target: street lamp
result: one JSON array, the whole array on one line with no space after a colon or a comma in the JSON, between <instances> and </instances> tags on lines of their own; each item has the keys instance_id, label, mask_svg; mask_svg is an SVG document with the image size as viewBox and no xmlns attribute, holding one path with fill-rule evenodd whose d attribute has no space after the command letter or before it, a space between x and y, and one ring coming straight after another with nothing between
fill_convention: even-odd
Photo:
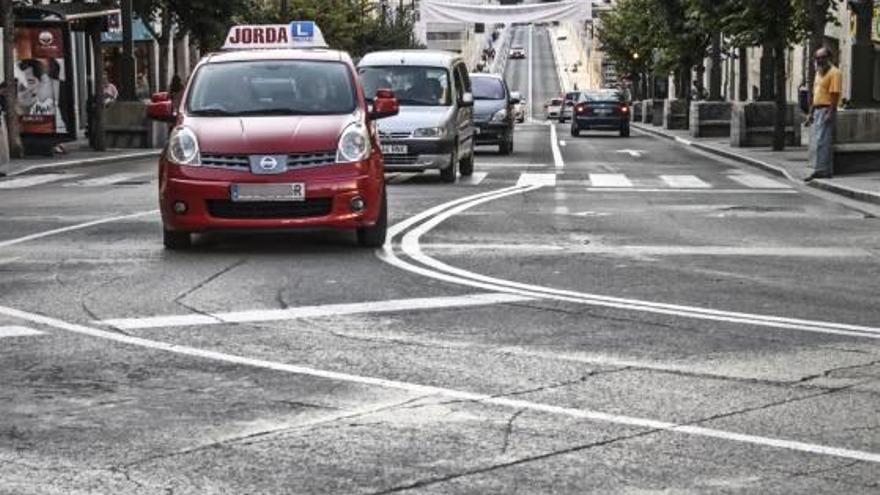
<instances>
[{"instance_id":1,"label":"street lamp","mask_svg":"<svg viewBox=\"0 0 880 495\"><path fill-rule=\"evenodd\" d=\"M639 58L639 54L636 52L635 51L632 55L632 57L634 60L638 60Z\"/></svg>"}]
</instances>

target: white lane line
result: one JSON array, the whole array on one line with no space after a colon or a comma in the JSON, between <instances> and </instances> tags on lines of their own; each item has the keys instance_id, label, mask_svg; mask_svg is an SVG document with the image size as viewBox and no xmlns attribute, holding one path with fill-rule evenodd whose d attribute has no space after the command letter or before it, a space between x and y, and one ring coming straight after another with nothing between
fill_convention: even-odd
<instances>
[{"instance_id":1,"label":"white lane line","mask_svg":"<svg viewBox=\"0 0 880 495\"><path fill-rule=\"evenodd\" d=\"M459 199L433 208L389 228L389 240L420 222L424 222L404 234L401 243L401 248L409 257L430 268L426 268L404 261L397 257L390 242L379 253L380 258L392 265L407 271L450 283L489 290L596 306L696 319L800 331L874 339L880 339L880 328L857 325L719 310L707 308L616 297L570 291L521 283L487 276L454 267L423 254L419 242L420 237L450 217L487 202L536 189L541 186L532 186L528 188L507 188L487 193Z\"/></svg>"},{"instance_id":2,"label":"white lane line","mask_svg":"<svg viewBox=\"0 0 880 495\"><path fill-rule=\"evenodd\" d=\"M669 186L673 188L711 188L712 186L694 175L661 175L660 178Z\"/></svg>"},{"instance_id":3,"label":"white lane line","mask_svg":"<svg viewBox=\"0 0 880 495\"><path fill-rule=\"evenodd\" d=\"M748 247L730 246L674 246L652 245L609 245L603 246L571 244L507 244L491 243L487 244L455 243L420 243L421 249L438 252L471 253L485 251L494 253L505 252L536 254L590 254L620 256L624 257L635 256L723 256L768 257L837 258L871 257L872 253L869 249L830 247L818 247L752 246ZM571 214L565 206L554 209L555 214Z\"/></svg>"},{"instance_id":4,"label":"white lane line","mask_svg":"<svg viewBox=\"0 0 880 495\"><path fill-rule=\"evenodd\" d=\"M589 179L592 187L630 188L633 187L633 183L623 174L609 174L589 173Z\"/></svg>"},{"instance_id":5,"label":"white lane line","mask_svg":"<svg viewBox=\"0 0 880 495\"><path fill-rule=\"evenodd\" d=\"M460 177L459 183L463 185L475 186L480 184L489 174L485 172L474 172L471 176L465 177Z\"/></svg>"},{"instance_id":6,"label":"white lane line","mask_svg":"<svg viewBox=\"0 0 880 495\"><path fill-rule=\"evenodd\" d=\"M79 230L98 225L124 220L132 219L150 215L157 214L160 210L151 210L132 214L110 217L82 223L61 228L46 231L0 242L0 248L4 248L10 246L50 236L77 230Z\"/></svg>"},{"instance_id":7,"label":"white lane line","mask_svg":"<svg viewBox=\"0 0 880 495\"><path fill-rule=\"evenodd\" d=\"M0 338L16 337L33 336L41 335L44 333L28 327L20 326L0 326Z\"/></svg>"},{"instance_id":8,"label":"white lane line","mask_svg":"<svg viewBox=\"0 0 880 495\"><path fill-rule=\"evenodd\" d=\"M617 153L624 153L628 154L632 157L636 158L640 158L642 155L642 150L622 149L624 150L617 150Z\"/></svg>"},{"instance_id":9,"label":"white lane line","mask_svg":"<svg viewBox=\"0 0 880 495\"><path fill-rule=\"evenodd\" d=\"M415 394L434 395L456 400L476 402L514 409L522 409L549 414L647 429L664 431L702 437L714 438L755 445L876 463L880 463L880 454L876 453L783 439L746 434L692 425L685 425L637 417L606 413L590 410L556 406L549 404L400 381L318 369L310 367L245 357L214 351L141 338L97 329L7 307L0 306L0 314L70 332L120 343L192 357L287 373L410 392Z\"/></svg>"},{"instance_id":10,"label":"white lane line","mask_svg":"<svg viewBox=\"0 0 880 495\"><path fill-rule=\"evenodd\" d=\"M110 319L100 321L96 323L126 330L233 323L242 323L274 321L347 315L397 312L437 309L456 309L534 300L534 298L502 293L487 293L471 295L405 299L310 306L270 310L257 310L201 314L170 315L138 318Z\"/></svg>"},{"instance_id":11,"label":"white lane line","mask_svg":"<svg viewBox=\"0 0 880 495\"><path fill-rule=\"evenodd\" d=\"M519 177L516 186L518 187L533 186L531 185L554 187L556 184L556 173L522 173Z\"/></svg>"},{"instance_id":12,"label":"white lane line","mask_svg":"<svg viewBox=\"0 0 880 495\"><path fill-rule=\"evenodd\" d=\"M120 182L124 182L156 176L152 171L147 173L121 173L81 180L65 185L67 187L96 187L112 185Z\"/></svg>"},{"instance_id":13,"label":"white lane line","mask_svg":"<svg viewBox=\"0 0 880 495\"><path fill-rule=\"evenodd\" d=\"M693 142L689 140L683 138L677 137L675 137L675 141L685 145L689 146L693 145Z\"/></svg>"},{"instance_id":14,"label":"white lane line","mask_svg":"<svg viewBox=\"0 0 880 495\"><path fill-rule=\"evenodd\" d=\"M795 190L780 189L776 190L770 189L750 189L746 190L742 189L685 189L663 188L633 188L611 187L588 187L587 191L597 192L638 193L636 192L649 193L701 193L724 194L742 194L749 195L772 194L798 194Z\"/></svg>"},{"instance_id":15,"label":"white lane line","mask_svg":"<svg viewBox=\"0 0 880 495\"><path fill-rule=\"evenodd\" d=\"M564 167L564 163L561 152L557 135L556 125L551 124L551 149L554 161L555 168L560 169Z\"/></svg>"},{"instance_id":16,"label":"white lane line","mask_svg":"<svg viewBox=\"0 0 880 495\"><path fill-rule=\"evenodd\" d=\"M483 162L479 163L479 169L492 168L545 168L549 166L548 164L540 163L508 163Z\"/></svg>"},{"instance_id":17,"label":"white lane line","mask_svg":"<svg viewBox=\"0 0 880 495\"><path fill-rule=\"evenodd\" d=\"M53 182L75 178L80 176L83 174L39 174L41 175L26 176L0 181L0 189L15 189L24 188L46 184Z\"/></svg>"},{"instance_id":18,"label":"white lane line","mask_svg":"<svg viewBox=\"0 0 880 495\"><path fill-rule=\"evenodd\" d=\"M97 165L103 163L107 163L122 162L129 159L143 159L157 157L161 154L162 150L149 150L151 151L138 152L104 157L80 159L69 160L58 162L40 164L36 164L17 171L11 174L13 176L19 176L35 170L44 170L81 165L79 166Z\"/></svg>"},{"instance_id":19,"label":"white lane line","mask_svg":"<svg viewBox=\"0 0 880 495\"><path fill-rule=\"evenodd\" d=\"M400 184L410 180L420 174L416 173L398 173L386 180L386 183L393 184Z\"/></svg>"},{"instance_id":20,"label":"white lane line","mask_svg":"<svg viewBox=\"0 0 880 495\"><path fill-rule=\"evenodd\" d=\"M566 141L565 140L561 140L560 139L559 144L562 147L566 147L567 145Z\"/></svg>"},{"instance_id":21,"label":"white lane line","mask_svg":"<svg viewBox=\"0 0 880 495\"><path fill-rule=\"evenodd\" d=\"M728 176L730 179L750 188L761 189L790 189L793 188L789 185L761 175L751 174L732 174Z\"/></svg>"}]
</instances>

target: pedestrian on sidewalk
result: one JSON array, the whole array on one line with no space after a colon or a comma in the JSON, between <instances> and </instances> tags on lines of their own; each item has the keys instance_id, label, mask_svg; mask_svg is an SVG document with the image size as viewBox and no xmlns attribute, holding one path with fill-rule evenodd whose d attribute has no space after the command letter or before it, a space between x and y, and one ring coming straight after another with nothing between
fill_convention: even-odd
<instances>
[{"instance_id":1,"label":"pedestrian on sidewalk","mask_svg":"<svg viewBox=\"0 0 880 495\"><path fill-rule=\"evenodd\" d=\"M809 144L809 161L813 171L811 175L803 180L808 181L819 178L831 178L833 174L833 144L836 121L836 112L840 100L842 84L841 71L831 62L831 52L826 48L821 48L815 53L816 73L812 103L806 124L811 127L811 136Z\"/></svg>"}]
</instances>

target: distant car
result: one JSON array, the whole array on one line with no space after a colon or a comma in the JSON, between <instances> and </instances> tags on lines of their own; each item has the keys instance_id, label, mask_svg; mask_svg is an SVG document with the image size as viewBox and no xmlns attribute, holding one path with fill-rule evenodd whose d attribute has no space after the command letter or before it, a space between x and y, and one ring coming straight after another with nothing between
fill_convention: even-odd
<instances>
[{"instance_id":1,"label":"distant car","mask_svg":"<svg viewBox=\"0 0 880 495\"><path fill-rule=\"evenodd\" d=\"M563 102L563 98L554 98L546 102L544 106L546 117L551 120L559 118L561 113Z\"/></svg>"},{"instance_id":2,"label":"distant car","mask_svg":"<svg viewBox=\"0 0 880 495\"><path fill-rule=\"evenodd\" d=\"M524 48L520 46L515 46L511 48L510 59L526 59L526 53Z\"/></svg>"},{"instance_id":3,"label":"distant car","mask_svg":"<svg viewBox=\"0 0 880 495\"><path fill-rule=\"evenodd\" d=\"M519 92L511 92L511 99L516 102L513 107L514 114L514 118L517 123L523 123L525 120L525 114L526 102L524 98Z\"/></svg>"},{"instance_id":4,"label":"distant car","mask_svg":"<svg viewBox=\"0 0 880 495\"><path fill-rule=\"evenodd\" d=\"M514 105L519 103L519 99L511 94L504 79L500 75L477 74L470 74L474 102L474 123L477 129L476 144L481 145L498 145L501 155L510 155L513 150L514 120Z\"/></svg>"},{"instance_id":5,"label":"distant car","mask_svg":"<svg viewBox=\"0 0 880 495\"><path fill-rule=\"evenodd\" d=\"M580 92L568 92L563 95L563 103L562 107L560 111L559 120L560 123L564 123L573 117L573 112L574 106L580 97Z\"/></svg>"},{"instance_id":6,"label":"distant car","mask_svg":"<svg viewBox=\"0 0 880 495\"><path fill-rule=\"evenodd\" d=\"M618 131L621 137L628 137L630 133L630 106L625 92L617 89L602 89L582 92L574 108L574 115L571 126L571 135L576 138L582 130L593 129Z\"/></svg>"}]
</instances>

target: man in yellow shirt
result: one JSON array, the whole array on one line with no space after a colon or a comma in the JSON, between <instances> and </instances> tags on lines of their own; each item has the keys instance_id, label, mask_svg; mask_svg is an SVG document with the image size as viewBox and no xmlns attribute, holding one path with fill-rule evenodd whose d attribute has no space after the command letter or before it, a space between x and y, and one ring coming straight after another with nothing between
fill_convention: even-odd
<instances>
[{"instance_id":1,"label":"man in yellow shirt","mask_svg":"<svg viewBox=\"0 0 880 495\"><path fill-rule=\"evenodd\" d=\"M814 171L805 181L821 178L831 178L833 171L833 139L837 108L840 100L842 83L840 70L832 64L830 51L825 47L817 51L815 55L817 70L813 92L812 106L806 123L811 127L811 138L809 144L809 159Z\"/></svg>"}]
</instances>

